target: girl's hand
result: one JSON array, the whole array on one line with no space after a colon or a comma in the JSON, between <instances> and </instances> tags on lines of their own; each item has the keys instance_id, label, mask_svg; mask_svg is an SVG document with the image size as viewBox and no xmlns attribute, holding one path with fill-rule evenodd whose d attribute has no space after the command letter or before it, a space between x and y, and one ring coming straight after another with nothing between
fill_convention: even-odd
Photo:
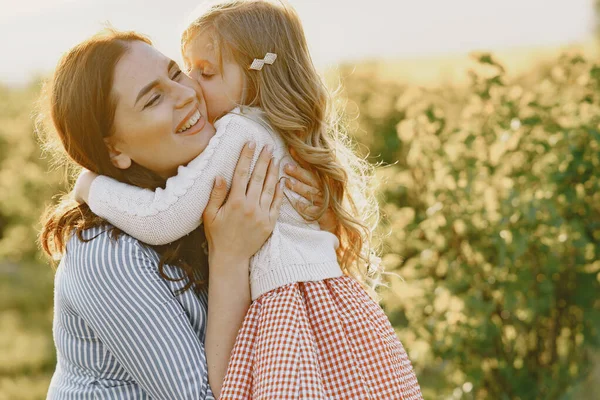
<instances>
[{"instance_id":1,"label":"girl's hand","mask_svg":"<svg viewBox=\"0 0 600 400\"><path fill-rule=\"evenodd\" d=\"M209 249L209 259L230 260L232 265L249 258L256 253L272 233L278 216L283 199L283 187L278 182L279 163L272 160L272 149L263 149L256 163L251 178L249 173L255 150L255 144L251 143L244 146L234 174L232 185L226 202L227 191L225 180L221 177L216 178L215 185L203 216L203 220Z\"/></svg>"},{"instance_id":2,"label":"girl's hand","mask_svg":"<svg viewBox=\"0 0 600 400\"><path fill-rule=\"evenodd\" d=\"M88 203L89 193L91 185L93 181L98 175L84 168L79 175L74 186L73 190L73 194L76 201L80 203Z\"/></svg>"},{"instance_id":3,"label":"girl's hand","mask_svg":"<svg viewBox=\"0 0 600 400\"><path fill-rule=\"evenodd\" d=\"M305 201L295 201L291 198L292 205L298 212L303 213L314 218L318 215L319 210L323 203L323 198L320 185L314 177L308 170L303 168L298 165L290 164L286 164L284 170L293 179L286 179L286 186L291 190L302 196ZM335 234L336 222L336 216L329 207L322 216L317 220L321 229ZM290 148L290 153L299 165L301 163L294 150Z\"/></svg>"}]
</instances>

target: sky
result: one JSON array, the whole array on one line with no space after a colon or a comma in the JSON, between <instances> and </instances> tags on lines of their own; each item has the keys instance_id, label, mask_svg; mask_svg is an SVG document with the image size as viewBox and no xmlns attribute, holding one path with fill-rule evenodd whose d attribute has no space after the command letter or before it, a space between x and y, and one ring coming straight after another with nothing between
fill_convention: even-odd
<instances>
[{"instance_id":1,"label":"sky","mask_svg":"<svg viewBox=\"0 0 600 400\"><path fill-rule=\"evenodd\" d=\"M589 38L594 29L593 0L311 0L288 0L297 10L302 20L315 63L321 68L347 61L355 61L367 58L398 59L482 50L504 49L513 47L548 46L582 42ZM24 84L35 75L50 73L63 53L71 47L102 28L108 22L117 29L136 30L150 36L158 49L176 61L180 61L179 36L189 17L202 1L190 0L0 0L0 82L6 84Z\"/></svg>"}]
</instances>

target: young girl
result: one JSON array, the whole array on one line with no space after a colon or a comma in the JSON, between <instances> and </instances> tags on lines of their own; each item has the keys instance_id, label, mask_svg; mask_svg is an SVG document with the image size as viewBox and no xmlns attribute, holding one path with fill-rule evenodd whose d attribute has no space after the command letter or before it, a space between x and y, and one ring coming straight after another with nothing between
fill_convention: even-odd
<instances>
[{"instance_id":1,"label":"young girl","mask_svg":"<svg viewBox=\"0 0 600 400\"><path fill-rule=\"evenodd\" d=\"M335 216L334 234L320 229L317 221L295 211L291 203L301 199L289 189L273 234L251 261L250 272L252 302L235 343L220 394L220 399L422 399L420 389L408 357L381 308L369 296L360 282L365 282L370 260L370 230L367 213L374 203L366 189L365 163L352 153L329 119L330 106L326 91L312 63L299 19L291 7L262 0L234 0L212 6L189 26L182 36L182 49L190 74L200 82L207 102L208 114L217 131L204 151L186 166L180 166L177 175L169 179L165 188L152 191L126 185L102 176L95 178L87 189L79 181L79 188L93 212L135 237L149 244L165 244L184 236L199 226L213 183L219 184L222 178L230 186L238 155L246 141L254 141L257 151L267 145L276 160L291 160L288 148L292 149L297 159L312 172L322 190L311 206L319 217L329 209ZM192 115L180 128L182 134L196 123L196 115ZM148 103L161 101L159 92ZM288 186L301 187L300 183L290 180ZM211 380L213 391L218 392L218 384Z\"/></svg>"}]
</instances>

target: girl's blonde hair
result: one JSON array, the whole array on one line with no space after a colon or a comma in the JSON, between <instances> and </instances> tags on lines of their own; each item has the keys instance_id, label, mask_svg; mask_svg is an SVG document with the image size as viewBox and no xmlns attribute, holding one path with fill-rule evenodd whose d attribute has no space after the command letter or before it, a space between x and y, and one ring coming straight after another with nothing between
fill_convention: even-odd
<instances>
[{"instance_id":1,"label":"girl's blonde hair","mask_svg":"<svg viewBox=\"0 0 600 400\"><path fill-rule=\"evenodd\" d=\"M182 34L182 52L186 55L186 49L198 34L207 34L213 43L222 68L224 58L242 67L245 79L243 105L259 107L264 111L272 128L280 134L318 180L323 191L324 202L317 217L318 219L330 206L336 216L337 224L335 232L339 239L338 258L344 272L358 278L364 283L372 282L379 269L378 263L372 262L377 258L373 250L372 233L378 221L378 209L372 189L373 167L354 153L348 136L343 133L329 94L312 62L300 20L293 8L282 1L276 3L263 0L227 0L208 7ZM260 72L248 68L255 58L262 59L268 52L277 54L279 58L271 65L266 65Z\"/></svg>"}]
</instances>

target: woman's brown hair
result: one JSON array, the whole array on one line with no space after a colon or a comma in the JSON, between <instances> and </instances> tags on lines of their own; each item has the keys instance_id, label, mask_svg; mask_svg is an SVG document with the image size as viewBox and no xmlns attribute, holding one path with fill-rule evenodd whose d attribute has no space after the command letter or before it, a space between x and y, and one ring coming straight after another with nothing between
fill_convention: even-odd
<instances>
[{"instance_id":1,"label":"woman's brown hair","mask_svg":"<svg viewBox=\"0 0 600 400\"><path fill-rule=\"evenodd\" d=\"M149 189L164 187L165 179L134 162L129 169L119 169L112 164L104 139L113 134L116 100L112 90L115 68L121 58L128 50L128 44L138 40L152 45L148 38L135 32L128 32L106 29L74 47L59 61L53 77L45 86L40 104L45 106L45 112L40 113L39 131L46 147L66 153L65 160L77 171L82 167L98 174L108 176L125 183ZM83 232L91 227L105 226L112 231L113 239L119 236L122 232L91 212L87 205L76 202L67 194L55 205L49 206L43 218L43 228L40 235L40 241L44 252L54 259L62 257L66 250L66 245L71 235L75 234L84 242ZM166 279L172 279L165 274L164 266L168 264L180 267L185 273L187 281L181 290L200 289L208 272L206 258L202 250L203 232L200 228L181 239L166 246L152 246L160 255L159 272Z\"/></svg>"}]
</instances>

